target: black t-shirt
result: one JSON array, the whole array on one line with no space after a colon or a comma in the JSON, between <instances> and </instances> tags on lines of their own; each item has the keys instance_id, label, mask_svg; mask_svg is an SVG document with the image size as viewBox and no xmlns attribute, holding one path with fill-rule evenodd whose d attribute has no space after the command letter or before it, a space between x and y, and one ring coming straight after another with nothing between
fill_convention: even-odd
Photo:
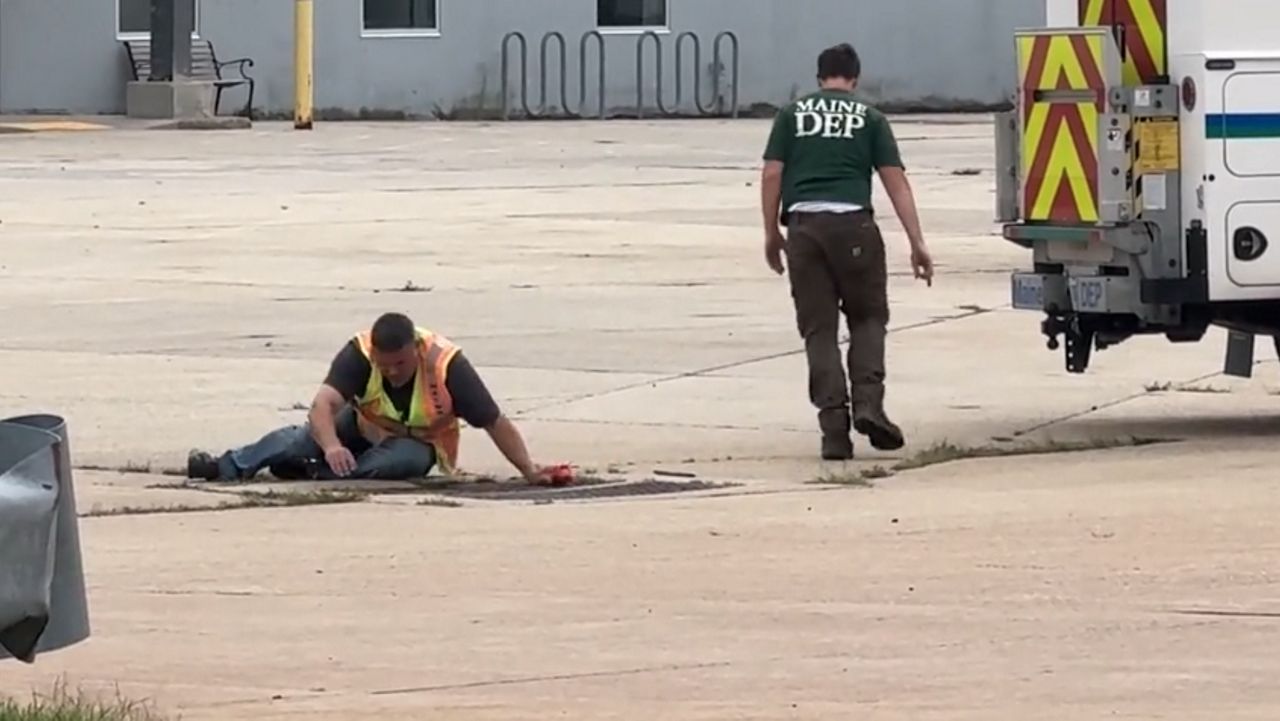
<instances>
[{"instance_id":1,"label":"black t-shirt","mask_svg":"<svg viewBox=\"0 0 1280 721\"><path fill-rule=\"evenodd\" d=\"M452 398L455 414L475 428L488 428L499 418L500 409L478 374L460 350L450 361L445 385ZM348 401L363 393L368 384L372 369L371 363L365 356L356 340L352 338L333 359L325 383L335 389ZM401 421L407 418L412 398L414 383L410 381L397 389L384 379L383 386L394 406L401 415Z\"/></svg>"}]
</instances>

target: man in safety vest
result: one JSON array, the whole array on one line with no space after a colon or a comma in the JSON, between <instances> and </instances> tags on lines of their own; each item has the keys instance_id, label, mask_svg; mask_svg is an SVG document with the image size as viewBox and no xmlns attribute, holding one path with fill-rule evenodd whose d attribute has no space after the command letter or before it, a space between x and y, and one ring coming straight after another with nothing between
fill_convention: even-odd
<instances>
[{"instance_id":1,"label":"man in safety vest","mask_svg":"<svg viewBox=\"0 0 1280 721\"><path fill-rule=\"evenodd\" d=\"M474 368L457 347L443 337L415 326L407 316L391 312L378 318L370 330L355 335L333 359L327 377L314 398L307 424L277 429L252 444L225 452L220 457L194 450L187 459L189 478L227 481L251 478L264 468L281 478L314 478L408 479L425 477L434 466L451 475L457 468L461 420L486 431L510 463L530 482L543 483L562 479L534 464L518 429L501 411Z\"/></svg>"}]
</instances>

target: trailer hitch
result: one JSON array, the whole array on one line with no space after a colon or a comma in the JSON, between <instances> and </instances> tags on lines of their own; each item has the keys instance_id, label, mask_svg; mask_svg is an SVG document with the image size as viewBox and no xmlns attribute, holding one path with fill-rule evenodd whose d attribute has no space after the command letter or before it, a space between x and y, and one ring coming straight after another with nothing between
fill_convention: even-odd
<instances>
[{"instance_id":1,"label":"trailer hitch","mask_svg":"<svg viewBox=\"0 0 1280 721\"><path fill-rule=\"evenodd\" d=\"M1065 341L1065 363L1068 373L1085 373L1089 364L1095 340L1096 329L1089 321L1082 322L1080 316L1073 314L1069 319L1055 316L1048 317L1042 323L1042 332L1048 338L1047 347L1051 350L1058 350L1061 346L1057 336L1062 335Z\"/></svg>"}]
</instances>

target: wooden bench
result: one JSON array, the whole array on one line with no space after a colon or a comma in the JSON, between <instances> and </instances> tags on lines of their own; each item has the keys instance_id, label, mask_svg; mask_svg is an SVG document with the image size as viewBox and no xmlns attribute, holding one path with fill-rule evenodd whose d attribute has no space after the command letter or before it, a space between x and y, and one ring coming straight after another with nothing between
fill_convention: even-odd
<instances>
[{"instance_id":1,"label":"wooden bench","mask_svg":"<svg viewBox=\"0 0 1280 721\"><path fill-rule=\"evenodd\" d=\"M254 79L246 74L245 67L254 67L254 63L249 57L219 62L210 40L193 39L191 51L191 79L212 82L216 90L214 112L216 116L223 91L228 88L248 85L248 99L241 114L251 118L255 84ZM149 39L122 40L129 58L133 80L138 81L148 80L151 72L151 48ZM233 68L237 71L238 77L223 78L223 68Z\"/></svg>"}]
</instances>

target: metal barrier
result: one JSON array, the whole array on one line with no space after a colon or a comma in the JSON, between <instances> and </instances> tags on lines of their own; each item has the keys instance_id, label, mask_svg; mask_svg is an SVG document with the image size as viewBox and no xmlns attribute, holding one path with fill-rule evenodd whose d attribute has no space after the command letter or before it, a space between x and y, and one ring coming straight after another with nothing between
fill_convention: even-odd
<instances>
[{"instance_id":1,"label":"metal barrier","mask_svg":"<svg viewBox=\"0 0 1280 721\"><path fill-rule=\"evenodd\" d=\"M31 664L39 652L64 648L89 638L90 632L67 431L64 419L50 415L36 415L0 420L0 659L10 656Z\"/></svg>"},{"instance_id":2,"label":"metal barrier","mask_svg":"<svg viewBox=\"0 0 1280 721\"><path fill-rule=\"evenodd\" d=\"M721 75L724 69L722 42L727 39L732 42L731 95L730 113L733 118L738 118L740 66L740 44L736 34L730 31L723 31L716 36L713 43L713 69L712 96L709 104L703 105L701 88L702 74L702 39L695 33L686 31L677 36L675 47L675 90L674 111L666 107L663 90L663 47L661 35L653 31L647 31L637 39L636 56L637 117L644 118L644 53L646 41L652 37L656 50L656 78L655 101L660 114L670 116L676 114L683 103L683 79L684 61L683 50L686 40L692 40L694 60L694 107L699 114L707 116L724 114L724 97L721 91Z\"/></svg>"},{"instance_id":3,"label":"metal barrier","mask_svg":"<svg viewBox=\"0 0 1280 721\"><path fill-rule=\"evenodd\" d=\"M579 43L579 101L576 111L569 108L567 85L567 43L562 33L553 30L543 35L540 45L540 65L539 69L540 105L536 113L530 108L528 98L528 44L525 35L518 31L512 31L503 38L501 52L501 72L502 118L507 121L510 116L510 75L509 68L511 39L517 40L520 47L520 103L526 117L533 119L548 117L548 48L551 41L555 39L559 43L560 105L564 116L570 118L581 118L587 103L587 61L589 41L593 38L598 42L598 93L599 97L598 118L606 118L606 49L603 35L597 31L589 31L583 34Z\"/></svg>"}]
</instances>

